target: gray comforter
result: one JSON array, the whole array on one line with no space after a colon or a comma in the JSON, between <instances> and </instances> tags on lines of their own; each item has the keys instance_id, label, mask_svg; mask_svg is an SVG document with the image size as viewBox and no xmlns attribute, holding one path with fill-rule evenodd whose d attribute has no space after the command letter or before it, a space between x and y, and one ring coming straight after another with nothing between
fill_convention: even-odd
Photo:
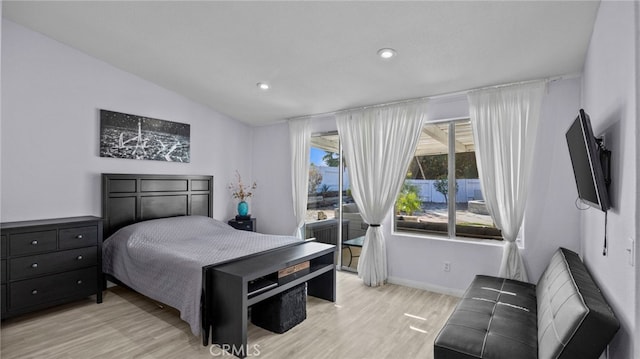
<instances>
[{"instance_id":1,"label":"gray comforter","mask_svg":"<svg viewBox=\"0 0 640 359\"><path fill-rule=\"evenodd\" d=\"M103 272L113 276L131 288L148 297L178 309L181 318L190 324L191 330L196 336L201 334L200 305L202 282L202 267L211 264L218 264L248 255L300 241L297 237L268 235L236 230L226 224L210 218L201 216L182 216L141 222L122 228L107 239L103 245Z\"/></svg>"}]
</instances>

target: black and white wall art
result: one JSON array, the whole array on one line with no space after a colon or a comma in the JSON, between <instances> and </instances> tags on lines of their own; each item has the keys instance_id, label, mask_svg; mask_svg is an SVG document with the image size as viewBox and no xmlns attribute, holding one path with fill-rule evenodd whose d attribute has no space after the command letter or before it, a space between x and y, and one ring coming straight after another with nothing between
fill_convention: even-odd
<instances>
[{"instance_id":1,"label":"black and white wall art","mask_svg":"<svg viewBox=\"0 0 640 359\"><path fill-rule=\"evenodd\" d=\"M185 124L106 110L100 109L100 156L104 157L178 162L190 163L190 124Z\"/></svg>"}]
</instances>

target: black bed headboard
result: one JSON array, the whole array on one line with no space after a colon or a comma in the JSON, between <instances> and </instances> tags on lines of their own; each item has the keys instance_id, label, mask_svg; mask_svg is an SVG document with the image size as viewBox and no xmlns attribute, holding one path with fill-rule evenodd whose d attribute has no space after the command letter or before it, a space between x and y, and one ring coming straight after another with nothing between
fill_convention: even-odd
<instances>
[{"instance_id":1,"label":"black bed headboard","mask_svg":"<svg viewBox=\"0 0 640 359\"><path fill-rule=\"evenodd\" d=\"M102 174L102 212L105 239L120 228L130 224L146 220L169 217L189 215L200 215L213 217L213 176L193 175L122 174Z\"/></svg>"}]
</instances>

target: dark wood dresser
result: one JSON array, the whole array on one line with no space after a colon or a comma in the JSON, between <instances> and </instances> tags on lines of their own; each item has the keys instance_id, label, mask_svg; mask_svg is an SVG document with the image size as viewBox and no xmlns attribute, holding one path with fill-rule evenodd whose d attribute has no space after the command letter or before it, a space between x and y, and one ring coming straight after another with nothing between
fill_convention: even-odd
<instances>
[{"instance_id":1,"label":"dark wood dresser","mask_svg":"<svg viewBox=\"0 0 640 359\"><path fill-rule=\"evenodd\" d=\"M1 315L2 319L89 296L95 294L97 303L102 303L102 276L101 251L103 227L101 218L90 216L0 223L1 251Z\"/></svg>"}]
</instances>

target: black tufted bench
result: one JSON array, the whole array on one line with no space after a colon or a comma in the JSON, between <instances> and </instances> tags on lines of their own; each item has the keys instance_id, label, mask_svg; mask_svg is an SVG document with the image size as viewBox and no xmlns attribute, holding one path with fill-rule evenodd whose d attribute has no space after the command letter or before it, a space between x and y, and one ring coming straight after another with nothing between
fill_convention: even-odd
<instances>
[{"instance_id":1,"label":"black tufted bench","mask_svg":"<svg viewBox=\"0 0 640 359\"><path fill-rule=\"evenodd\" d=\"M619 323L578 255L561 247L554 255L537 285L503 278L477 275L435 340L434 347L434 359L459 359L480 358L484 359L573 358L598 358L619 328Z\"/></svg>"}]
</instances>

